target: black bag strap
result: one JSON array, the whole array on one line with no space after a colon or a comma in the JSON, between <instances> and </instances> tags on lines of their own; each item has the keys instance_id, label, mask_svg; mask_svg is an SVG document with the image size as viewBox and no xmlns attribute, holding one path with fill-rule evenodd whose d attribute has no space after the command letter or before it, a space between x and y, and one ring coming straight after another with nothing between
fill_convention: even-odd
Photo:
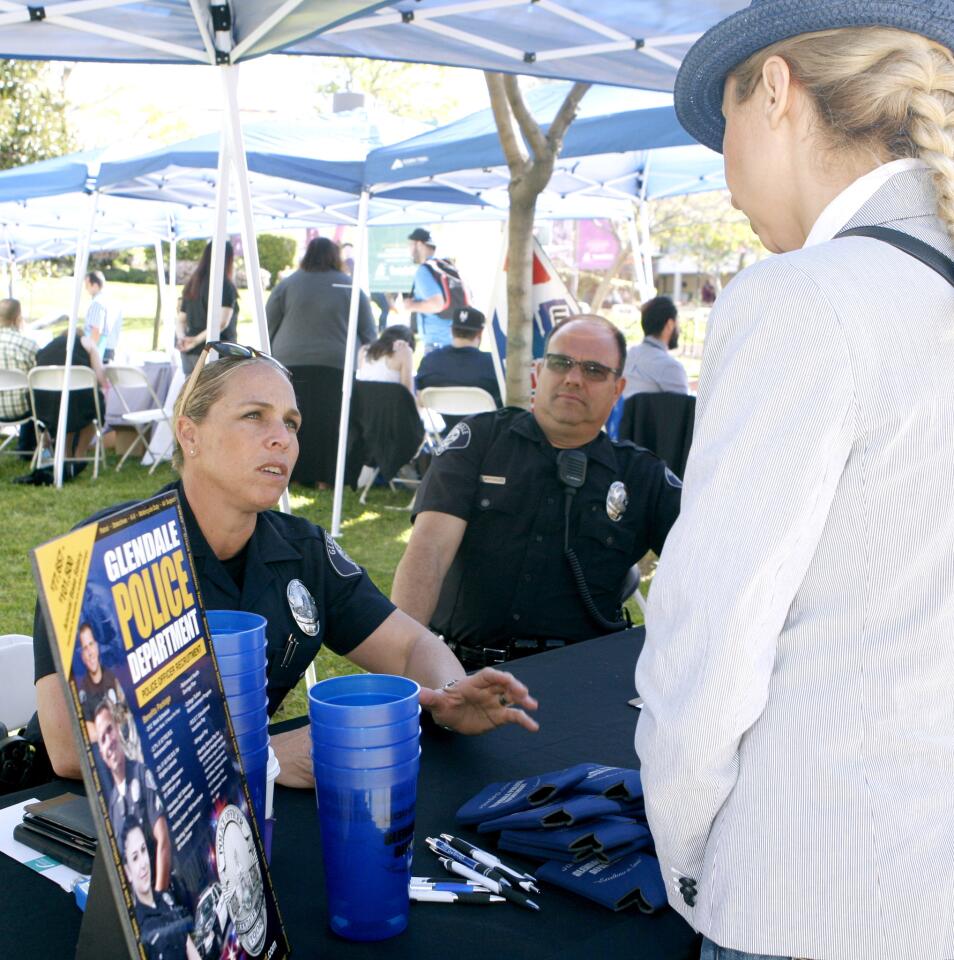
<instances>
[{"instance_id":1,"label":"black bag strap","mask_svg":"<svg viewBox=\"0 0 954 960\"><path fill-rule=\"evenodd\" d=\"M910 255L935 271L954 287L954 261L949 258L928 244L903 232L880 226L861 226L840 232L834 237L864 236L882 241Z\"/></svg>"}]
</instances>

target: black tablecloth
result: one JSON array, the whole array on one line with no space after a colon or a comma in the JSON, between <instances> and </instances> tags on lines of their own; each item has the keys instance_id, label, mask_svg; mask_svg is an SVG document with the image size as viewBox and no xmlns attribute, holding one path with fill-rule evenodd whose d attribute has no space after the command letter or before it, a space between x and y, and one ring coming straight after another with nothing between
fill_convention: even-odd
<instances>
[{"instance_id":1,"label":"black tablecloth","mask_svg":"<svg viewBox=\"0 0 954 960\"><path fill-rule=\"evenodd\" d=\"M693 960L698 957L698 939L676 913L668 909L648 917L633 910L617 913L556 889L545 888L540 896L541 911L535 914L504 903L485 907L413 903L408 930L391 940L368 944L345 942L327 931L318 824L313 792L277 789L272 871L280 907L295 957L411 958L418 960L483 960L500 957L540 960L552 958L624 958L630 960ZM477 738L460 737L425 725L418 797L414 874L437 875L441 869L423 842L425 837L448 831L477 840L477 834L457 828L452 815L459 805L488 783L556 769L584 761L631 766L635 762L632 741L637 712L626 702L633 697L633 670L642 630L635 630L521 660L512 669L540 700L541 731L534 735L517 728L501 729ZM71 897L50 882L0 855L0 886L5 898L5 939L27 957L71 957L82 918ZM61 784L31 791L33 795L50 796L63 788Z\"/></svg>"}]
</instances>

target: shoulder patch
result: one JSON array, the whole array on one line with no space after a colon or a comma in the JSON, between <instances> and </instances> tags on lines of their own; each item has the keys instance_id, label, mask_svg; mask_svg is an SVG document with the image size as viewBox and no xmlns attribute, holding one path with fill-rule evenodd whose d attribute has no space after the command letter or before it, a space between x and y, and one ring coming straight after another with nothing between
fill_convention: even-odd
<instances>
[{"instance_id":1,"label":"shoulder patch","mask_svg":"<svg viewBox=\"0 0 954 960\"><path fill-rule=\"evenodd\" d=\"M324 537L329 564L339 577L348 578L360 575L361 569L335 540L331 535L326 532Z\"/></svg>"},{"instance_id":2,"label":"shoulder patch","mask_svg":"<svg viewBox=\"0 0 954 960\"><path fill-rule=\"evenodd\" d=\"M450 450L467 448L470 444L472 435L470 426L465 422L461 422L456 425L433 451L434 456L439 456Z\"/></svg>"},{"instance_id":3,"label":"shoulder patch","mask_svg":"<svg viewBox=\"0 0 954 960\"><path fill-rule=\"evenodd\" d=\"M667 483L672 487L678 489L682 489L683 484L679 477L667 466L665 468L665 478Z\"/></svg>"}]
</instances>

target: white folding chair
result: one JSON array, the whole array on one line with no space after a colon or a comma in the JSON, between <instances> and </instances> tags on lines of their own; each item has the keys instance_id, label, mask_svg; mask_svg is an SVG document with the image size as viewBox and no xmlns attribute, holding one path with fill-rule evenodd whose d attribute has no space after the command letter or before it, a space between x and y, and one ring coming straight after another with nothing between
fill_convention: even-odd
<instances>
[{"instance_id":1,"label":"white folding chair","mask_svg":"<svg viewBox=\"0 0 954 960\"><path fill-rule=\"evenodd\" d=\"M447 386L445 387L428 387L421 390L418 395L419 403L423 413L423 419L429 442L435 444L440 442L440 435L444 428L442 415L465 416L496 410L496 405L492 396L482 388L463 386Z\"/></svg>"},{"instance_id":2,"label":"white folding chair","mask_svg":"<svg viewBox=\"0 0 954 960\"><path fill-rule=\"evenodd\" d=\"M83 366L72 366L70 373L70 392L85 390L91 390L94 401L94 456L85 455L85 450L74 456L65 456L64 462L94 462L93 479L97 478L100 462L106 463L102 442L102 429L103 419L99 399L99 385L94 372L91 368ZM66 367L62 366L39 366L32 369L28 375L31 403L32 410L36 411L36 392L40 390L62 393ZM48 425L36 417L37 433L37 444L33 462L34 469L39 463L42 452L52 440L51 430L56 424Z\"/></svg>"},{"instance_id":3,"label":"white folding chair","mask_svg":"<svg viewBox=\"0 0 954 960\"><path fill-rule=\"evenodd\" d=\"M0 635L0 674L3 678L0 688L0 722L11 732L26 725L36 710L36 695L34 682L33 646L32 637L18 634Z\"/></svg>"},{"instance_id":4,"label":"white folding chair","mask_svg":"<svg viewBox=\"0 0 954 960\"><path fill-rule=\"evenodd\" d=\"M135 428L137 436L116 466L118 472L138 444L142 442L142 452L146 453L149 449L148 427L161 423L167 423L172 437L172 422L154 391L144 371L137 367L108 364L104 367L107 378L118 396L123 408L122 420ZM133 409L135 398L130 395L132 390L145 392L149 409ZM161 457L154 457L149 472L151 475L158 465L172 449L173 443L171 439Z\"/></svg>"},{"instance_id":5,"label":"white folding chair","mask_svg":"<svg viewBox=\"0 0 954 960\"><path fill-rule=\"evenodd\" d=\"M0 447L0 453L11 455L20 453L16 446L11 450L6 449L11 442L18 438L20 427L34 419L31 407L23 416L17 419L0 421L0 435L5 435ZM25 390L29 404L29 384L27 374L18 370L0 369L0 394L14 394Z\"/></svg>"}]
</instances>

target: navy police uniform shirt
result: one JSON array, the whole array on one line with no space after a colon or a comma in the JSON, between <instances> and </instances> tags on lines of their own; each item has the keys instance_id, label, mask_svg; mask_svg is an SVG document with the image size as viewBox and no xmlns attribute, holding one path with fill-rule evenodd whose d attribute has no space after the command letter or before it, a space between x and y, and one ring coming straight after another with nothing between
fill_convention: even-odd
<instances>
[{"instance_id":1,"label":"navy police uniform shirt","mask_svg":"<svg viewBox=\"0 0 954 960\"><path fill-rule=\"evenodd\" d=\"M449 433L433 459L416 497L414 515L426 511L444 512L468 521L464 537L443 586L433 625L445 638L472 648L494 648L494 642L511 638L552 638L575 642L607 632L590 618L579 595L563 550L565 494L557 474L557 449L551 446L531 413L510 407L466 419ZM628 570L651 548L659 554L680 507L681 483L657 456L628 442L615 443L602 433L581 449L587 456L586 481L573 498L570 516L570 544L579 559L595 604L606 619L617 620L621 587Z\"/></svg>"},{"instance_id":2,"label":"navy police uniform shirt","mask_svg":"<svg viewBox=\"0 0 954 960\"><path fill-rule=\"evenodd\" d=\"M492 397L497 406L501 406L500 391L491 355L473 346L458 347L454 346L446 346L430 352L422 359L415 378L415 383L418 390L430 387L457 386L477 387L486 390Z\"/></svg>"},{"instance_id":3,"label":"navy police uniform shirt","mask_svg":"<svg viewBox=\"0 0 954 960\"><path fill-rule=\"evenodd\" d=\"M255 530L247 545L241 589L207 543L191 511L180 484L173 483L162 490L178 489L202 602L204 609L239 610L261 614L267 621L269 715L275 711L288 691L295 686L324 643L338 655L346 655L367 638L395 609L393 604L379 592L368 576L323 529L300 517L265 510L258 515ZM310 593L317 608L317 630L312 637L302 630L291 611L287 594L288 583L298 579ZM36 678L55 672L43 619L38 610L34 625L34 650ZM98 519L129 505L117 505L89 519Z\"/></svg>"}]
</instances>

